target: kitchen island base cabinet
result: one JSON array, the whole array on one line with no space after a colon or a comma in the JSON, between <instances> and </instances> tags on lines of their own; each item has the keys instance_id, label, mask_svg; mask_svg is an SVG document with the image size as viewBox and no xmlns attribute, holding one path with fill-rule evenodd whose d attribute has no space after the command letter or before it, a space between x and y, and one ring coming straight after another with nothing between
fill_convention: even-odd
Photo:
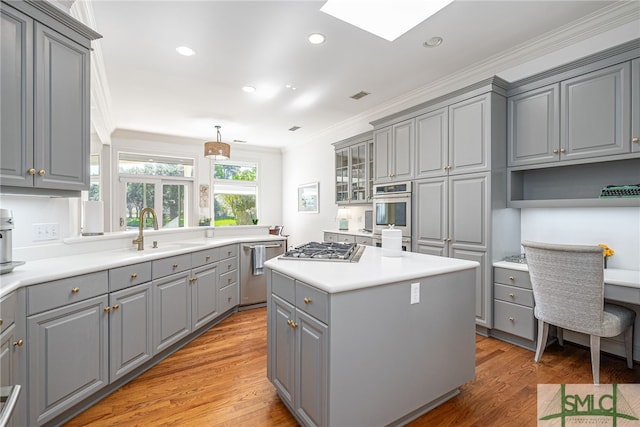
<instances>
[{"instance_id":1,"label":"kitchen island base cabinet","mask_svg":"<svg viewBox=\"0 0 640 427\"><path fill-rule=\"evenodd\" d=\"M267 375L278 391L280 397L301 424L307 426L354 426L403 425L458 393L457 388L475 376L475 269L465 270L330 294L269 268L268 338ZM417 288L419 296L415 303Z\"/></svg>"}]
</instances>

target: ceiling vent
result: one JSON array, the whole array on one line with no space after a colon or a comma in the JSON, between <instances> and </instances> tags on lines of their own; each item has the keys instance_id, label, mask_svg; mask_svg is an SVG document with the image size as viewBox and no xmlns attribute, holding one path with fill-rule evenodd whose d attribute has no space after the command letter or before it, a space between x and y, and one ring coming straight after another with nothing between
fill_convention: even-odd
<instances>
[{"instance_id":1,"label":"ceiling vent","mask_svg":"<svg viewBox=\"0 0 640 427\"><path fill-rule=\"evenodd\" d=\"M349 97L355 100L358 100L370 94L370 93L363 91L361 91Z\"/></svg>"},{"instance_id":2,"label":"ceiling vent","mask_svg":"<svg viewBox=\"0 0 640 427\"><path fill-rule=\"evenodd\" d=\"M290 128L289 127L289 131L296 131L301 128L299 127L301 126L294 126Z\"/></svg>"}]
</instances>

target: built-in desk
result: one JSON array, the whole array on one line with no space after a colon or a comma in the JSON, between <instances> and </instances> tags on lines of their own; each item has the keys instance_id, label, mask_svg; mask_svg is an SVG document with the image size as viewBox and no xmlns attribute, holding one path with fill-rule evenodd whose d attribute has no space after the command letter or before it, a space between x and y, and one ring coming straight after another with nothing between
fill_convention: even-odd
<instances>
[{"instance_id":1,"label":"built-in desk","mask_svg":"<svg viewBox=\"0 0 640 427\"><path fill-rule=\"evenodd\" d=\"M535 349L537 323L533 316L533 301L530 283L527 275L517 272L528 272L527 264L503 261L493 263L494 271L494 329L490 331L490 335L530 349ZM640 271L622 269L608 268L604 270L605 294L605 300L628 306L637 312L635 330L634 360L640 360ZM610 339L602 339L602 347L604 351L624 356L624 346L621 338L615 337ZM582 334L571 331L564 331L564 338L568 341L576 342L585 346L589 346L589 339L587 335ZM514 274L506 273L511 270Z\"/></svg>"}]
</instances>

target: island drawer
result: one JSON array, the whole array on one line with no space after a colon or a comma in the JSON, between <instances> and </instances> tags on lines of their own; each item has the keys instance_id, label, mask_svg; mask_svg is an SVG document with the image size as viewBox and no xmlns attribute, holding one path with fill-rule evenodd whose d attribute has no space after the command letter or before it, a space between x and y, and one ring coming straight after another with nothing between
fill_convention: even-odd
<instances>
[{"instance_id":1,"label":"island drawer","mask_svg":"<svg viewBox=\"0 0 640 427\"><path fill-rule=\"evenodd\" d=\"M329 311L329 298L327 293L318 289L298 281L296 283L295 298L296 302L295 303L296 307L324 323L328 323Z\"/></svg>"},{"instance_id":2,"label":"island drawer","mask_svg":"<svg viewBox=\"0 0 640 427\"><path fill-rule=\"evenodd\" d=\"M199 251L191 253L191 264L193 268L205 265L211 263L218 261L218 248L211 248L204 250Z\"/></svg>"},{"instance_id":3,"label":"island drawer","mask_svg":"<svg viewBox=\"0 0 640 427\"><path fill-rule=\"evenodd\" d=\"M225 259L220 261L218 266L220 273L220 274L237 270L238 259L237 258L233 258Z\"/></svg>"},{"instance_id":4,"label":"island drawer","mask_svg":"<svg viewBox=\"0 0 640 427\"><path fill-rule=\"evenodd\" d=\"M237 257L238 251L238 247L237 243L232 245L228 245L218 248L219 250L218 254L220 260L224 260L224 259L233 257Z\"/></svg>"},{"instance_id":5,"label":"island drawer","mask_svg":"<svg viewBox=\"0 0 640 427\"><path fill-rule=\"evenodd\" d=\"M494 296L496 299L522 305L529 307L534 307L534 301L533 292L530 290L507 285L503 285L495 282L494 287Z\"/></svg>"},{"instance_id":6,"label":"island drawer","mask_svg":"<svg viewBox=\"0 0 640 427\"><path fill-rule=\"evenodd\" d=\"M10 326L15 323L15 312L17 301L16 292L12 292L0 300L0 332L2 332Z\"/></svg>"},{"instance_id":7,"label":"island drawer","mask_svg":"<svg viewBox=\"0 0 640 427\"><path fill-rule=\"evenodd\" d=\"M295 305L295 283L294 279L272 270L271 271L271 292L276 295L288 302Z\"/></svg>"},{"instance_id":8,"label":"island drawer","mask_svg":"<svg viewBox=\"0 0 640 427\"><path fill-rule=\"evenodd\" d=\"M234 284L220 289L219 294L219 313L223 313L236 306L239 304L239 288L237 283Z\"/></svg>"},{"instance_id":9,"label":"island drawer","mask_svg":"<svg viewBox=\"0 0 640 427\"><path fill-rule=\"evenodd\" d=\"M494 270L494 282L515 286L523 288L531 289L531 284L529 274L528 272L524 271L508 269L496 267Z\"/></svg>"},{"instance_id":10,"label":"island drawer","mask_svg":"<svg viewBox=\"0 0 640 427\"><path fill-rule=\"evenodd\" d=\"M237 270L227 272L219 273L219 277L218 281L220 289L221 288L226 287L235 283L237 283Z\"/></svg>"},{"instance_id":11,"label":"island drawer","mask_svg":"<svg viewBox=\"0 0 640 427\"><path fill-rule=\"evenodd\" d=\"M155 279L177 273L191 269L191 254L182 254L184 255L179 255L156 260L152 262L152 277Z\"/></svg>"},{"instance_id":12,"label":"island drawer","mask_svg":"<svg viewBox=\"0 0 640 427\"><path fill-rule=\"evenodd\" d=\"M151 262L146 262L113 269L109 270L109 287L110 291L115 291L147 282L151 280Z\"/></svg>"},{"instance_id":13,"label":"island drawer","mask_svg":"<svg viewBox=\"0 0 640 427\"><path fill-rule=\"evenodd\" d=\"M494 300L494 328L530 340L535 340L535 319L533 313L533 308L523 306L502 301Z\"/></svg>"},{"instance_id":14,"label":"island drawer","mask_svg":"<svg viewBox=\"0 0 640 427\"><path fill-rule=\"evenodd\" d=\"M108 273L106 270L97 272L27 287L27 315L30 315L84 300L104 294L108 293Z\"/></svg>"}]
</instances>

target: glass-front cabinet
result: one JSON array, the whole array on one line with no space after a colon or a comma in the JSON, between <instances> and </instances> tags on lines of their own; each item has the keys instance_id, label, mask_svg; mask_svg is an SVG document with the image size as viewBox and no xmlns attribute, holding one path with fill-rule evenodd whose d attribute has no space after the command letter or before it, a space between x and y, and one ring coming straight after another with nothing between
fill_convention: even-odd
<instances>
[{"instance_id":1,"label":"glass-front cabinet","mask_svg":"<svg viewBox=\"0 0 640 427\"><path fill-rule=\"evenodd\" d=\"M335 175L336 203L340 205L347 204L367 204L371 202L373 179L373 146L372 133L368 132L333 144L335 148Z\"/></svg>"}]
</instances>

